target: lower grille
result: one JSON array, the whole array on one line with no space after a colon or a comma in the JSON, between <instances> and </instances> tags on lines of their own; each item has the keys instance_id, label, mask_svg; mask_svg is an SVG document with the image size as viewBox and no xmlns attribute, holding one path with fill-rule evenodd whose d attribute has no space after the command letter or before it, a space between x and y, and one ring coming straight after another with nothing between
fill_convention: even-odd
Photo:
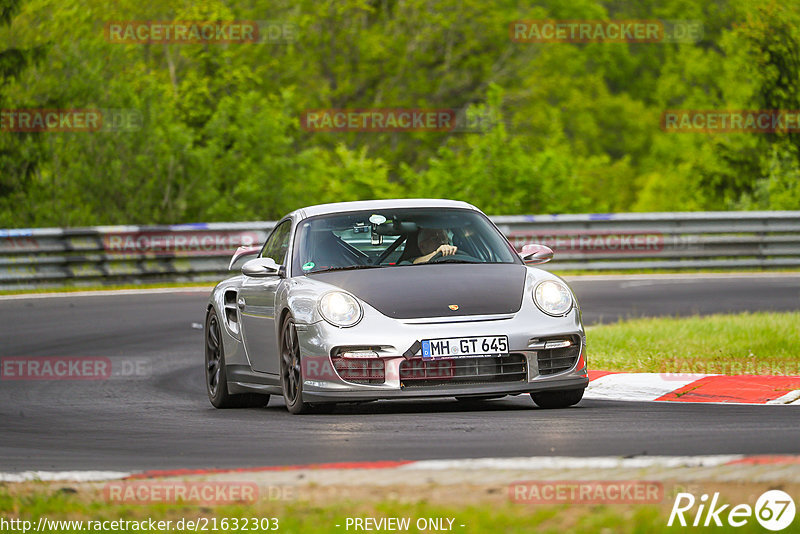
<instances>
[{"instance_id":1,"label":"lower grille","mask_svg":"<svg viewBox=\"0 0 800 534\"><path fill-rule=\"evenodd\" d=\"M527 360L523 354L513 353L506 356L494 357L464 358L425 360L421 358L415 358L404 361L400 364L399 373L402 388L412 388L469 384L485 384L527 381Z\"/></svg>"},{"instance_id":2,"label":"lower grille","mask_svg":"<svg viewBox=\"0 0 800 534\"><path fill-rule=\"evenodd\" d=\"M537 350L537 355L539 375L543 376L555 374L570 370L576 363L580 355L581 343L579 337L569 338L573 343L572 346L561 348ZM566 338L558 338L558 340L562 340Z\"/></svg>"},{"instance_id":3,"label":"lower grille","mask_svg":"<svg viewBox=\"0 0 800 534\"><path fill-rule=\"evenodd\" d=\"M336 357L332 359L335 370L343 380L354 383L361 384L383 384L385 381L385 364L383 360L379 359L348 359Z\"/></svg>"}]
</instances>

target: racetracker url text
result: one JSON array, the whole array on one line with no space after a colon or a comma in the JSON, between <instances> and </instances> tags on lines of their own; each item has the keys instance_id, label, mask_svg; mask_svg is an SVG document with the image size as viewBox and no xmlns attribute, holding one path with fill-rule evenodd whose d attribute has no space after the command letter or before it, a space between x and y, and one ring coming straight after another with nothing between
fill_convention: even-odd
<instances>
[{"instance_id":1,"label":"racetracker url text","mask_svg":"<svg viewBox=\"0 0 800 534\"><path fill-rule=\"evenodd\" d=\"M98 532L159 532L182 531L207 532L224 531L279 531L279 519L272 517L229 518L225 517L200 517L195 519L161 520L148 519L136 520L123 519L107 520L58 520L41 517L34 521L20 518L6 518L0 517L0 532L39 532L43 533L52 532L77 531Z\"/></svg>"}]
</instances>

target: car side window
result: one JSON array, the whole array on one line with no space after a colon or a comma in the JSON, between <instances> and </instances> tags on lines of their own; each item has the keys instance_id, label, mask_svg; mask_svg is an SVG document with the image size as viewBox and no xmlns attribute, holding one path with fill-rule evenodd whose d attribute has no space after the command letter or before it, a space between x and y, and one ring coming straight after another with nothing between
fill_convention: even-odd
<instances>
[{"instance_id":1,"label":"car side window","mask_svg":"<svg viewBox=\"0 0 800 534\"><path fill-rule=\"evenodd\" d=\"M261 256L271 258L275 260L277 264L283 264L288 250L291 225L291 221L287 220L279 225L270 236L264 246Z\"/></svg>"}]
</instances>

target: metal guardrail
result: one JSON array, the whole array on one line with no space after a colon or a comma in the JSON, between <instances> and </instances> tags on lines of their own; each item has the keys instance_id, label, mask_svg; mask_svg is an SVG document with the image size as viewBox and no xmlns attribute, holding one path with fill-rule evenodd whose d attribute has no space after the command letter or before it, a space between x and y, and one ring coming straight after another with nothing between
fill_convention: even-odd
<instances>
[{"instance_id":1,"label":"metal guardrail","mask_svg":"<svg viewBox=\"0 0 800 534\"><path fill-rule=\"evenodd\" d=\"M766 212L698 212L497 216L491 218L518 249L525 243L543 243L556 250L555 260L546 266L549 270L584 270L597 271L642 269L800 268L800 211L770 211ZM238 245L262 244L275 222L217 223L162 226L109 226L67 229L50 228L0 230L0 289L43 287L70 284L137 283L151 281L214 281L226 275L229 258Z\"/></svg>"},{"instance_id":2,"label":"metal guardrail","mask_svg":"<svg viewBox=\"0 0 800 534\"><path fill-rule=\"evenodd\" d=\"M577 270L706 269L800 268L800 211L751 211L747 212L688 212L507 216L492 217L494 221L518 248L522 242L539 242L550 246L556 251L555 260L547 267L553 270Z\"/></svg>"},{"instance_id":3,"label":"metal guardrail","mask_svg":"<svg viewBox=\"0 0 800 534\"><path fill-rule=\"evenodd\" d=\"M228 262L233 252L239 245L262 244L275 222L257 222L252 223L213 223L161 226L108 226L66 229L53 228L0 230L0 289L8 289L55 286L68 284L89 285L108 283L138 283L152 281L190 282L218 280L227 272Z\"/></svg>"}]
</instances>

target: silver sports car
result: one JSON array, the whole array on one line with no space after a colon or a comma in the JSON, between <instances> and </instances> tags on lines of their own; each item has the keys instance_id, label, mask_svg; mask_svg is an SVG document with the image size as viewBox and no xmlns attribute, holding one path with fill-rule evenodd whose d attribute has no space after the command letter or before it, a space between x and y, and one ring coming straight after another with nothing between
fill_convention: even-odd
<instances>
[{"instance_id":1,"label":"silver sports car","mask_svg":"<svg viewBox=\"0 0 800 534\"><path fill-rule=\"evenodd\" d=\"M541 245L525 245L519 255L493 223L478 208L460 201L408 199L327 204L299 209L280 219L262 248L239 248L231 259L231 268L246 256L257 256L241 264L241 273L218 284L209 299L205 324L206 387L211 403L218 408L266 405L271 395L281 395L290 413L330 410L336 403L392 399L447 397L470 401L528 393L540 408L560 408L578 404L588 383L584 351L586 344L578 303L568 286L557 276L531 266L551 260L553 251Z\"/></svg>"}]
</instances>

